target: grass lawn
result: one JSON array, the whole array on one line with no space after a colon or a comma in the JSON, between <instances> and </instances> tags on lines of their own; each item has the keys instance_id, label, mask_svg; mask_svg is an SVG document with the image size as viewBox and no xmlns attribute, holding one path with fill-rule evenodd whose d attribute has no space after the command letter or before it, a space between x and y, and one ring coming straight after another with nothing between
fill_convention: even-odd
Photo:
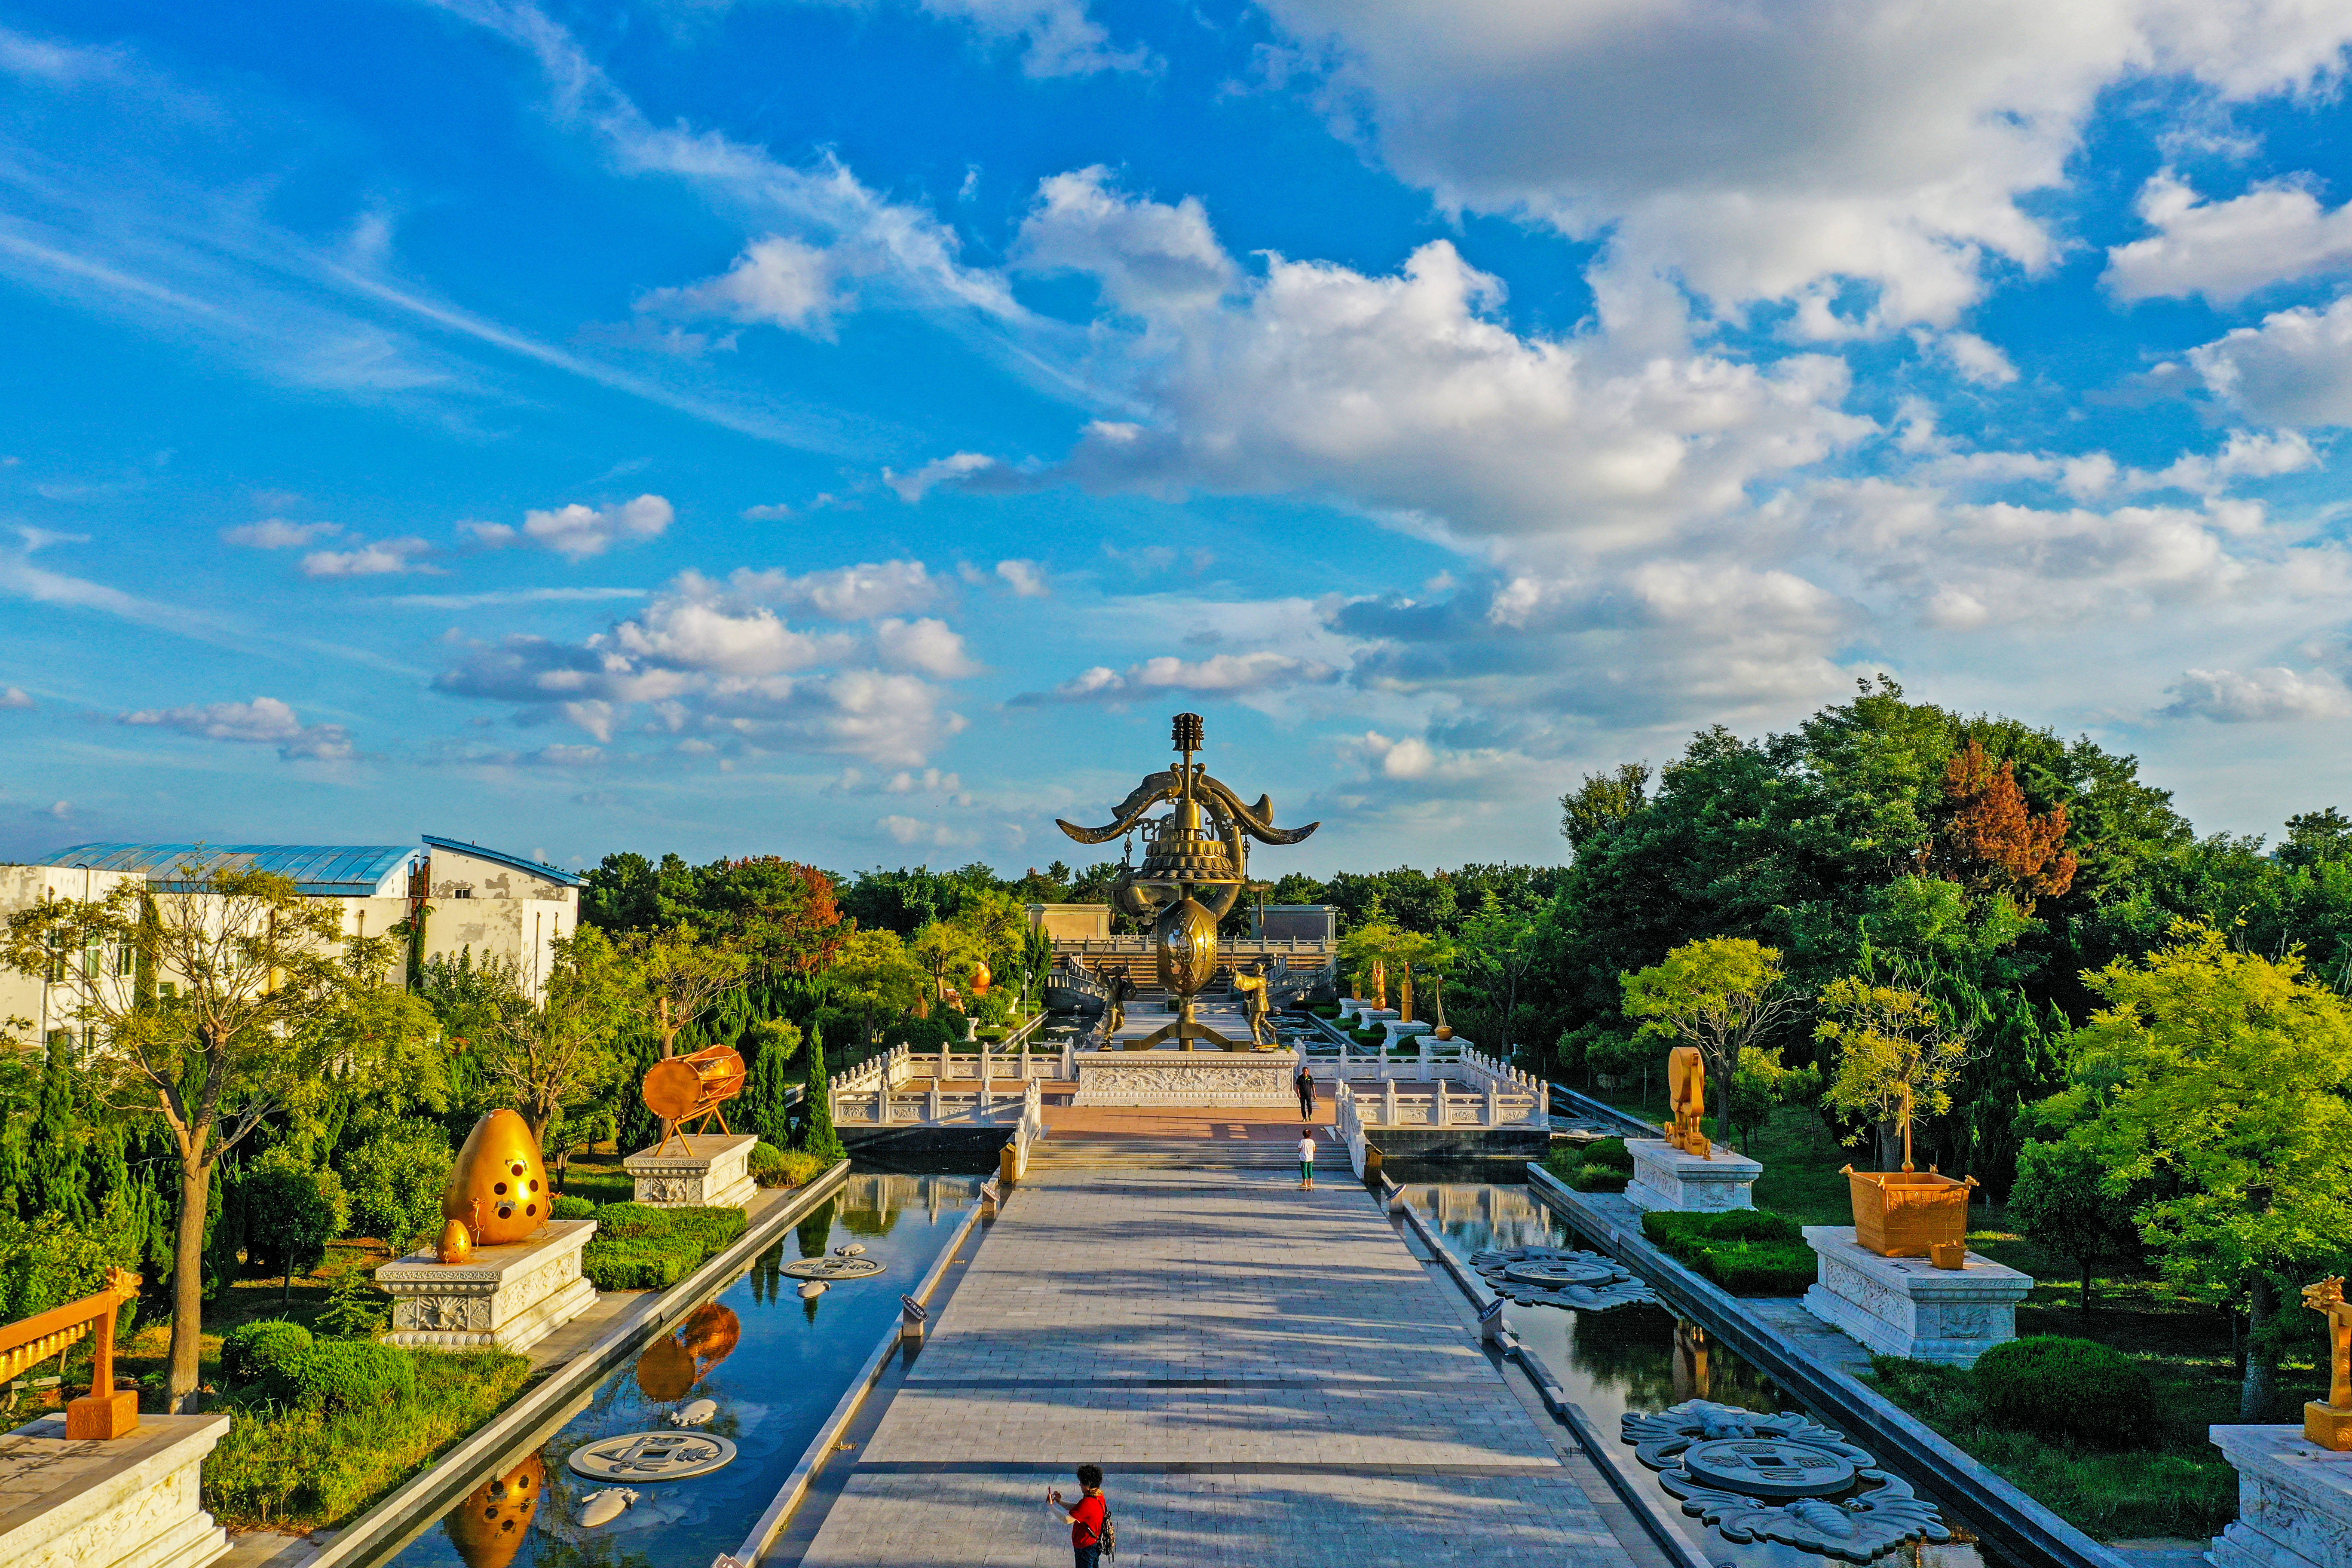
<instances>
[{"instance_id":1,"label":"grass lawn","mask_svg":"<svg viewBox=\"0 0 2352 1568\"><path fill-rule=\"evenodd\" d=\"M205 1303L200 1341L200 1384L216 1386L222 1335L243 1323L257 1320L282 1318L309 1327L326 1305L331 1285L352 1268L371 1268L393 1257L390 1248L371 1239L356 1238L330 1243L326 1258L316 1270L295 1276L287 1292L279 1277L237 1279L217 1300ZM170 1324L165 1310L144 1302L137 1331L118 1347L117 1372L142 1380L142 1411L162 1413L169 1361ZM68 1382L77 1395L87 1383L86 1361L82 1361L81 1383Z\"/></svg>"},{"instance_id":2,"label":"grass lawn","mask_svg":"<svg viewBox=\"0 0 2352 1568\"><path fill-rule=\"evenodd\" d=\"M573 1152L557 1185L560 1195L577 1196L597 1204L631 1201L635 1195L634 1180L622 1166L623 1153L608 1143Z\"/></svg>"}]
</instances>

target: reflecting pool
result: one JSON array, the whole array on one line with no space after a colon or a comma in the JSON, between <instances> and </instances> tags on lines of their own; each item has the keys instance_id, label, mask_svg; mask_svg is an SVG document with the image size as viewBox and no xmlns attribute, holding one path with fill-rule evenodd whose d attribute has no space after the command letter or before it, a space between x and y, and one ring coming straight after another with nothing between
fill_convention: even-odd
<instances>
[{"instance_id":1,"label":"reflecting pool","mask_svg":"<svg viewBox=\"0 0 2352 1568\"><path fill-rule=\"evenodd\" d=\"M383 1562L410 1568L706 1568L717 1553L733 1551L768 1505L854 1376L898 1314L900 1293L913 1290L978 1199L978 1179L961 1175L857 1173L739 1279L589 1392L564 1425L545 1443L503 1456L479 1478L479 1485L435 1526ZM639 1500L596 1525L581 1523L585 1501L612 1484L572 1473L568 1461L575 1449L610 1436L648 1431L710 1434L736 1445L736 1457L723 1468L688 1479L626 1481ZM833 1281L821 1294L804 1299L786 1266L856 1244L885 1269L872 1278ZM683 1429L669 1425L672 1414L699 1415L702 1400L713 1406L709 1420Z\"/></svg>"},{"instance_id":2,"label":"reflecting pool","mask_svg":"<svg viewBox=\"0 0 2352 1568\"><path fill-rule=\"evenodd\" d=\"M1550 1370L1568 1397L1588 1414L1619 1469L1677 1514L1680 1505L1617 1439L1623 1414L1657 1412L1693 1398L1762 1412L1804 1409L1756 1367L1665 1309L1636 1306L1593 1313L1513 1303L1505 1309L1511 1328ZM1560 1217L1535 1199L1524 1184L1411 1181L1407 1197L1461 1262L1481 1249L1525 1247L1590 1247ZM1733 1544L1697 1520L1681 1515L1686 1532L1712 1563L1735 1563L1741 1568L1793 1568L1831 1560L1776 1543ZM1912 1542L1876 1559L1880 1564L1918 1564L1922 1568L1998 1568L1999 1563L1970 1538L1964 1523L1945 1509L1941 1515L1956 1539L1946 1544ZM1812 1412L1832 1427L1842 1425L1828 1414Z\"/></svg>"}]
</instances>

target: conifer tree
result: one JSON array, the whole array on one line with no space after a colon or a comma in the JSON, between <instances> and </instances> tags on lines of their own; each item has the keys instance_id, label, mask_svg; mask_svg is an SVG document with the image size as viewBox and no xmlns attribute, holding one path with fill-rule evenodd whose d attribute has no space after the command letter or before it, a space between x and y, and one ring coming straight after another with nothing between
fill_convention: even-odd
<instances>
[{"instance_id":1,"label":"conifer tree","mask_svg":"<svg viewBox=\"0 0 2352 1568\"><path fill-rule=\"evenodd\" d=\"M780 1150L790 1146L789 1117L793 1088L789 1071L790 1061L802 1042L801 1032L787 1020L761 1019L751 1030L753 1055L742 1106L744 1127L763 1142Z\"/></svg>"},{"instance_id":2,"label":"conifer tree","mask_svg":"<svg viewBox=\"0 0 2352 1568\"><path fill-rule=\"evenodd\" d=\"M805 1087L809 1113L803 1148L829 1165L845 1156L845 1149L840 1141L833 1121L821 1028L813 1026L808 1037L808 1062Z\"/></svg>"}]
</instances>

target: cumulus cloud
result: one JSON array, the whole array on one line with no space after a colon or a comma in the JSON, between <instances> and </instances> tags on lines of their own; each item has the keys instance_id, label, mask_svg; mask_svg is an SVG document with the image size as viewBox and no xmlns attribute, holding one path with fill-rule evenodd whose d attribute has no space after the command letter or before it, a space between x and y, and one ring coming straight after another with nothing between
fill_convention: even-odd
<instances>
[{"instance_id":1,"label":"cumulus cloud","mask_svg":"<svg viewBox=\"0 0 2352 1568\"><path fill-rule=\"evenodd\" d=\"M443 570L426 559L434 546L422 537L412 536L368 542L362 541L348 551L313 551L303 557L299 567L305 576L325 579L412 574L443 574Z\"/></svg>"},{"instance_id":2,"label":"cumulus cloud","mask_svg":"<svg viewBox=\"0 0 2352 1568\"><path fill-rule=\"evenodd\" d=\"M2322 669L2305 675L2284 667L2250 671L2189 669L2166 692L2176 700L2158 711L2160 718L2202 718L2219 722L2332 720L2352 716L2352 694L2339 679Z\"/></svg>"},{"instance_id":3,"label":"cumulus cloud","mask_svg":"<svg viewBox=\"0 0 2352 1568\"><path fill-rule=\"evenodd\" d=\"M2235 199L2204 202L2186 182L2168 169L2148 180L2137 201L2138 215L2158 233L2110 249L2103 282L2121 300L2200 295L2217 305L2231 305L2274 283L2352 270L2352 203L2326 211L2310 190L2294 182L2264 183Z\"/></svg>"},{"instance_id":4,"label":"cumulus cloud","mask_svg":"<svg viewBox=\"0 0 2352 1568\"><path fill-rule=\"evenodd\" d=\"M2320 309L2300 307L2269 314L2257 327L2242 327L2190 352L2189 360L2208 388L2227 404L2264 423L2307 426L2352 426L2352 295Z\"/></svg>"},{"instance_id":5,"label":"cumulus cloud","mask_svg":"<svg viewBox=\"0 0 2352 1568\"><path fill-rule=\"evenodd\" d=\"M340 761L355 755L347 730L338 724L303 725L290 705L277 698L258 697L248 702L227 702L125 712L117 721L125 725L163 728L195 736L243 743L276 746L281 758Z\"/></svg>"},{"instance_id":6,"label":"cumulus cloud","mask_svg":"<svg viewBox=\"0 0 2352 1568\"><path fill-rule=\"evenodd\" d=\"M996 563L995 574L1016 597L1047 597L1052 591L1041 563L1025 559L1009 559Z\"/></svg>"},{"instance_id":7,"label":"cumulus cloud","mask_svg":"<svg viewBox=\"0 0 2352 1568\"><path fill-rule=\"evenodd\" d=\"M223 529L219 536L226 543L255 549L272 550L306 547L318 540L337 535L342 531L340 525L331 522L295 523L279 519L272 518L258 522Z\"/></svg>"},{"instance_id":8,"label":"cumulus cloud","mask_svg":"<svg viewBox=\"0 0 2352 1568\"><path fill-rule=\"evenodd\" d=\"M1130 200L1116 190L1109 170L1097 165L1045 178L1019 231L1013 254L1016 268L1034 273L1078 272L1094 277L1113 306L1134 312L1212 303L1239 282L1239 271L1216 238L1202 204L1190 195L1172 205Z\"/></svg>"},{"instance_id":9,"label":"cumulus cloud","mask_svg":"<svg viewBox=\"0 0 2352 1568\"><path fill-rule=\"evenodd\" d=\"M1031 706L1055 702L1124 701L1160 692L1180 692L1232 697L1247 696L1274 689L1331 682L1341 673L1332 666L1272 650L1243 654L1219 654L1197 661L1169 656L1155 657L1120 671L1106 667L1092 668L1047 693L1024 693L1012 700L1015 705Z\"/></svg>"},{"instance_id":10,"label":"cumulus cloud","mask_svg":"<svg viewBox=\"0 0 2352 1568\"><path fill-rule=\"evenodd\" d=\"M499 523L472 522L461 525L460 531L484 549L499 549L533 542L575 562L604 553L618 543L638 542L660 537L675 520L675 510L666 498L647 493L626 502L594 508L576 502L554 509L528 510L520 531Z\"/></svg>"},{"instance_id":11,"label":"cumulus cloud","mask_svg":"<svg viewBox=\"0 0 2352 1568\"><path fill-rule=\"evenodd\" d=\"M2137 72L2180 73L2228 101L2286 90L2330 78L2352 28L2352 12L2256 0L2086 0L2059 6L2013 0L1916 6L1895 0L1797 0L1764 8L1601 0L1471 0L1439 7L1402 0L1269 0L1269 12L1327 71L1323 99L1344 129L1360 128L1392 168L1452 205L1532 216L1580 238L1606 236L1616 268L1633 273L1669 272L1715 301L1823 299L1844 279L1867 288L1869 325L1950 324L1980 293L1990 257L2037 269L2053 260L2057 245L2020 197L2060 185L2103 89ZM1674 104L1671 132L1661 134L1657 105ZM1810 317L1823 331L1839 327L1826 309Z\"/></svg>"},{"instance_id":12,"label":"cumulus cloud","mask_svg":"<svg viewBox=\"0 0 2352 1568\"><path fill-rule=\"evenodd\" d=\"M1967 381L1984 386L2006 385L2017 381L2019 374L2006 353L1997 345L1972 332L1955 331L1941 334L1935 340L1937 350Z\"/></svg>"},{"instance_id":13,"label":"cumulus cloud","mask_svg":"<svg viewBox=\"0 0 2352 1568\"><path fill-rule=\"evenodd\" d=\"M656 289L638 300L637 310L656 315L698 319L716 317L744 324L766 324L829 338L841 269L839 261L828 251L786 237L770 236L750 245L726 273L689 286Z\"/></svg>"},{"instance_id":14,"label":"cumulus cloud","mask_svg":"<svg viewBox=\"0 0 2352 1568\"><path fill-rule=\"evenodd\" d=\"M931 581L916 562L805 574L740 570L722 582L689 571L669 583L643 610L576 644L523 636L477 647L434 683L445 694L511 704L524 722L561 718L606 745L631 724L692 741L707 736L757 747L845 754L891 767L919 767L937 745L966 726L966 720L944 707L946 692L923 676L951 678L975 672L956 633L937 619L881 619L867 636L845 629L806 631L790 626L782 609L812 605L834 620L861 619L929 593Z\"/></svg>"}]
</instances>

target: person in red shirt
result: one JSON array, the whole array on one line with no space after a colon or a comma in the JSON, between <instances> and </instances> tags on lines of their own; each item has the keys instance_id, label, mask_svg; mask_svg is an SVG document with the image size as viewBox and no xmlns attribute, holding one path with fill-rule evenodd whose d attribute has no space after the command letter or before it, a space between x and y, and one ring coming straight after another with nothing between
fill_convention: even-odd
<instances>
[{"instance_id":1,"label":"person in red shirt","mask_svg":"<svg viewBox=\"0 0 2352 1568\"><path fill-rule=\"evenodd\" d=\"M1109 1510L1102 1489L1103 1474L1099 1467L1090 1463L1077 1466L1076 1475L1084 1496L1074 1505L1066 1504L1058 1489L1049 1489L1048 1506L1063 1512L1070 1521L1076 1568L1099 1568Z\"/></svg>"}]
</instances>

